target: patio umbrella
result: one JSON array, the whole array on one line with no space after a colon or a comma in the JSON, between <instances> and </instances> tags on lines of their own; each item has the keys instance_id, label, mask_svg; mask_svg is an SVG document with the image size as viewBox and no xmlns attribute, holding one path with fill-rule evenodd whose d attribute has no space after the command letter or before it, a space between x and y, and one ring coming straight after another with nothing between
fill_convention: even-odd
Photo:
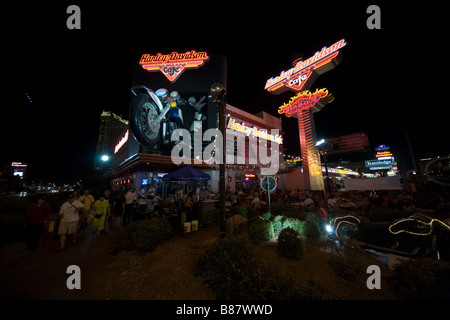
<instances>
[{"instance_id":1,"label":"patio umbrella","mask_svg":"<svg viewBox=\"0 0 450 320\"><path fill-rule=\"evenodd\" d=\"M163 178L164 181L183 181L204 180L210 180L210 175L207 174L191 166L185 166L183 167L165 175Z\"/></svg>"}]
</instances>

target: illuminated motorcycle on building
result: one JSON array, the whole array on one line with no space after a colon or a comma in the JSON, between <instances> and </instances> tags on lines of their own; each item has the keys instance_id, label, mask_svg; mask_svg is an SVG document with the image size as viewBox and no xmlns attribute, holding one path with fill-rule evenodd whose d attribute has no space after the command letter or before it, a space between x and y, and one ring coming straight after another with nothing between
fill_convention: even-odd
<instances>
[{"instance_id":1,"label":"illuminated motorcycle on building","mask_svg":"<svg viewBox=\"0 0 450 320\"><path fill-rule=\"evenodd\" d=\"M161 145L166 146L170 146L172 133L176 130L184 127L183 113L180 107L187 106L195 111L194 120L201 121L206 120L206 116L203 115L201 109L206 105L205 96L196 101L195 97L191 97L187 100L182 99L176 90L169 93L168 90L163 88L153 91L144 86L134 86L131 91L134 95L130 105L130 127L137 141L151 150L149 151L158 152ZM193 120L190 130L191 133L195 132L198 128Z\"/></svg>"}]
</instances>

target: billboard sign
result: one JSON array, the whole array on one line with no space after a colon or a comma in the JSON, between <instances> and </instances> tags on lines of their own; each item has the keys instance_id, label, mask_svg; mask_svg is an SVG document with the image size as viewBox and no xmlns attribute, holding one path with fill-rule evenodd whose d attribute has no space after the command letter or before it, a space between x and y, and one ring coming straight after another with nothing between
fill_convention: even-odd
<instances>
[{"instance_id":1,"label":"billboard sign","mask_svg":"<svg viewBox=\"0 0 450 320\"><path fill-rule=\"evenodd\" d=\"M377 167L390 166L394 165L394 163L392 159L388 159L384 160L366 160L365 162L365 166L368 167Z\"/></svg>"},{"instance_id":2,"label":"billboard sign","mask_svg":"<svg viewBox=\"0 0 450 320\"><path fill-rule=\"evenodd\" d=\"M326 140L327 146L327 154L338 154L342 153L364 151L370 145L369 142L368 137L366 133L355 133L328 139Z\"/></svg>"}]
</instances>

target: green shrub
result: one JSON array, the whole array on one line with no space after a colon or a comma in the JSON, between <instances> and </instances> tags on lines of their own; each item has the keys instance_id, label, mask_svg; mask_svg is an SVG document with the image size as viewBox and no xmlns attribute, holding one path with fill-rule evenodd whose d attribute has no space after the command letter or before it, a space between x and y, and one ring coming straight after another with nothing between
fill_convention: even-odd
<instances>
[{"instance_id":1,"label":"green shrub","mask_svg":"<svg viewBox=\"0 0 450 320\"><path fill-rule=\"evenodd\" d=\"M139 221L133 223L129 226L130 230L132 247L136 248L139 252L144 253L148 253L154 251L160 243L161 243L171 235L172 231L171 227L167 219L163 218L152 218L150 219L146 219Z\"/></svg>"},{"instance_id":2,"label":"green shrub","mask_svg":"<svg viewBox=\"0 0 450 320\"><path fill-rule=\"evenodd\" d=\"M229 237L219 240L206 249L204 253L199 256L195 262L194 267L195 276L201 276L207 285L215 291L218 299L232 299L242 292L248 284L249 279L247 275L250 274L254 265L254 260L251 249L247 243L241 239L233 237Z\"/></svg>"},{"instance_id":3,"label":"green shrub","mask_svg":"<svg viewBox=\"0 0 450 320\"><path fill-rule=\"evenodd\" d=\"M321 225L322 221L318 214L311 212L306 212L304 216L304 221L310 220L314 222L319 226Z\"/></svg>"},{"instance_id":4,"label":"green shrub","mask_svg":"<svg viewBox=\"0 0 450 320\"><path fill-rule=\"evenodd\" d=\"M272 216L270 212L265 212L267 213L262 214L260 218L264 220L268 220L271 219L271 215Z\"/></svg>"},{"instance_id":5,"label":"green shrub","mask_svg":"<svg viewBox=\"0 0 450 320\"><path fill-rule=\"evenodd\" d=\"M303 243L300 238L300 234L295 230L289 227L282 230L278 238L277 248L277 252L279 255L289 259L300 259L303 255Z\"/></svg>"},{"instance_id":6,"label":"green shrub","mask_svg":"<svg viewBox=\"0 0 450 320\"><path fill-rule=\"evenodd\" d=\"M329 256L328 262L334 269L338 276L342 278L350 281L359 279L361 274L366 270L367 266L365 266L362 257L365 253L363 249L359 247L357 243L351 241L343 243L338 247L334 247L334 253Z\"/></svg>"},{"instance_id":7,"label":"green shrub","mask_svg":"<svg viewBox=\"0 0 450 320\"><path fill-rule=\"evenodd\" d=\"M251 225L249 229L249 235L253 243L257 245L261 243L262 242L269 241L273 239L274 235L273 225L271 221L261 220L263 219L257 218Z\"/></svg>"},{"instance_id":8,"label":"green shrub","mask_svg":"<svg viewBox=\"0 0 450 320\"><path fill-rule=\"evenodd\" d=\"M278 216L274 216L272 222L274 233L274 239L277 239L280 233L283 229L283 222L284 216L280 215L276 215Z\"/></svg>"},{"instance_id":9,"label":"green shrub","mask_svg":"<svg viewBox=\"0 0 450 320\"><path fill-rule=\"evenodd\" d=\"M286 218L288 219L284 219L282 223L282 229L290 228L296 231L299 235L303 235L305 232L305 222L300 220L291 218Z\"/></svg>"},{"instance_id":10,"label":"green shrub","mask_svg":"<svg viewBox=\"0 0 450 320\"><path fill-rule=\"evenodd\" d=\"M322 299L323 295L315 286L311 285L307 288L300 288L298 284L290 278L282 275L276 267L268 266L262 263L255 258L250 246L242 239L231 237L219 240L205 250L205 252L198 257L194 264L194 271L196 276L200 276L204 281L215 293L217 299L240 300L279 300L292 299Z\"/></svg>"},{"instance_id":11,"label":"green shrub","mask_svg":"<svg viewBox=\"0 0 450 320\"><path fill-rule=\"evenodd\" d=\"M316 240L320 239L321 234L318 226L317 223L311 220L305 220L304 223L303 231L303 235L306 239L311 240Z\"/></svg>"}]
</instances>

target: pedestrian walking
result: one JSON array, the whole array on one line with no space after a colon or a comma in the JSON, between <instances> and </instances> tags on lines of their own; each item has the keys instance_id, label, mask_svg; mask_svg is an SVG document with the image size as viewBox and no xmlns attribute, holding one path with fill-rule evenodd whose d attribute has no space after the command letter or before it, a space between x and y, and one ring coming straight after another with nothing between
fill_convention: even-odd
<instances>
[{"instance_id":1,"label":"pedestrian walking","mask_svg":"<svg viewBox=\"0 0 450 320\"><path fill-rule=\"evenodd\" d=\"M69 194L66 202L62 205L59 213L60 221L58 231L59 236L60 234L60 250L64 249L66 240L66 235L72 236L72 241L74 245L76 243L77 235L77 230L79 219L79 211L83 209L84 205L79 200L75 200L74 194Z\"/></svg>"},{"instance_id":2,"label":"pedestrian walking","mask_svg":"<svg viewBox=\"0 0 450 320\"><path fill-rule=\"evenodd\" d=\"M109 206L107 212L107 217L104 222L105 226L107 221L111 229L113 228L112 223L112 208L114 200L114 195L110 193L112 192L109 190L105 190L104 193L105 200L108 202Z\"/></svg>"},{"instance_id":3,"label":"pedestrian walking","mask_svg":"<svg viewBox=\"0 0 450 320\"><path fill-rule=\"evenodd\" d=\"M42 195L39 195L36 202L31 205L27 211L24 220L26 246L26 250L35 250L37 247L40 239L50 218L50 205L47 203Z\"/></svg>"},{"instance_id":4,"label":"pedestrian walking","mask_svg":"<svg viewBox=\"0 0 450 320\"><path fill-rule=\"evenodd\" d=\"M102 230L104 230L106 217L109 213L109 202L105 199L105 195L101 195L99 199L95 201L93 208L94 214L92 225L94 232L96 231L96 235L97 239L99 237Z\"/></svg>"},{"instance_id":5,"label":"pedestrian walking","mask_svg":"<svg viewBox=\"0 0 450 320\"><path fill-rule=\"evenodd\" d=\"M133 188L130 188L126 194L125 197L125 209L123 217L123 225L124 227L128 226L132 219L132 215L134 203L135 199L136 201L136 196Z\"/></svg>"},{"instance_id":6,"label":"pedestrian walking","mask_svg":"<svg viewBox=\"0 0 450 320\"><path fill-rule=\"evenodd\" d=\"M91 195L89 190L86 189L83 194L78 200L85 205L84 206L81 216L80 214L79 226L80 224L80 230L84 230L87 226L87 219L89 216L90 212L91 212L95 201L93 196Z\"/></svg>"},{"instance_id":7,"label":"pedestrian walking","mask_svg":"<svg viewBox=\"0 0 450 320\"><path fill-rule=\"evenodd\" d=\"M122 192L119 196L115 198L113 205L112 216L114 228L120 228L121 222L121 218L123 215L125 211L125 192Z\"/></svg>"},{"instance_id":8,"label":"pedestrian walking","mask_svg":"<svg viewBox=\"0 0 450 320\"><path fill-rule=\"evenodd\" d=\"M191 221L193 218L193 204L194 206L193 197L194 197L193 192L189 192L185 200L185 208L187 217L187 221Z\"/></svg>"}]
</instances>

